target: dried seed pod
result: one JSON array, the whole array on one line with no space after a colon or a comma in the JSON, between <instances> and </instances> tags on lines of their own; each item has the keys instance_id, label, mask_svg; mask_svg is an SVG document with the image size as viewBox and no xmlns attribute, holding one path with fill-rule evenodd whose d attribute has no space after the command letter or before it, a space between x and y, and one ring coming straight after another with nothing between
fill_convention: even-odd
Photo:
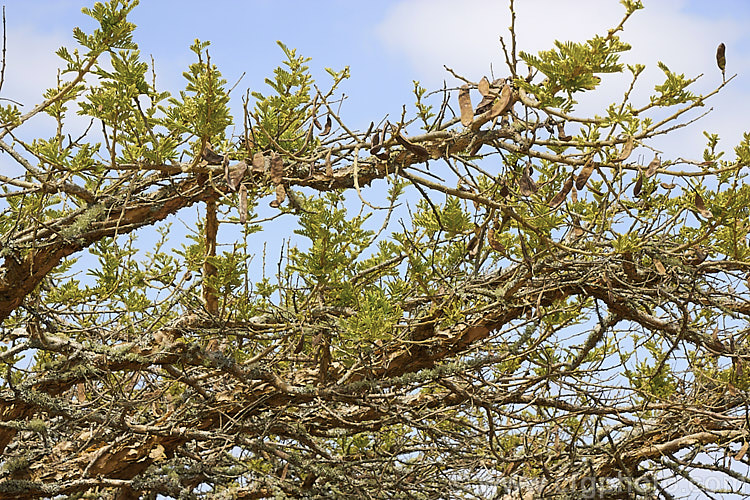
<instances>
[{"instance_id":1,"label":"dried seed pod","mask_svg":"<svg viewBox=\"0 0 750 500\"><path fill-rule=\"evenodd\" d=\"M653 176L660 167L662 162L660 160L656 155L653 160L650 162L648 166L645 174L647 178Z\"/></svg>"},{"instance_id":2,"label":"dried seed pod","mask_svg":"<svg viewBox=\"0 0 750 500\"><path fill-rule=\"evenodd\" d=\"M380 135L379 130L376 130L374 134L372 136L371 151L371 153L373 149L378 148L378 146L380 142Z\"/></svg>"},{"instance_id":3,"label":"dried seed pod","mask_svg":"<svg viewBox=\"0 0 750 500\"><path fill-rule=\"evenodd\" d=\"M239 219L240 223L245 224L247 220L248 198L248 194L246 184L241 184L239 192Z\"/></svg>"},{"instance_id":4,"label":"dried seed pod","mask_svg":"<svg viewBox=\"0 0 750 500\"><path fill-rule=\"evenodd\" d=\"M622 266L623 270L630 281L637 281L639 278L639 276L635 262L634 263L632 252L626 252L622 254Z\"/></svg>"},{"instance_id":5,"label":"dried seed pod","mask_svg":"<svg viewBox=\"0 0 750 500\"><path fill-rule=\"evenodd\" d=\"M703 251L700 247L696 246L687 250L684 256L684 263L695 266L699 265L707 259L708 254Z\"/></svg>"},{"instance_id":6,"label":"dried seed pod","mask_svg":"<svg viewBox=\"0 0 750 500\"><path fill-rule=\"evenodd\" d=\"M385 161L389 160L390 156L390 155L388 151L384 151L375 155L379 160Z\"/></svg>"},{"instance_id":7,"label":"dried seed pod","mask_svg":"<svg viewBox=\"0 0 750 500\"><path fill-rule=\"evenodd\" d=\"M750 442L746 441L745 441L740 449L734 457L733 456L734 460L739 461L743 460L750 446Z\"/></svg>"},{"instance_id":8,"label":"dried seed pod","mask_svg":"<svg viewBox=\"0 0 750 500\"><path fill-rule=\"evenodd\" d=\"M493 105L490 112L490 119L493 119L507 112L513 104L512 99L512 91L509 85L504 85L501 91L498 99Z\"/></svg>"},{"instance_id":9,"label":"dried seed pod","mask_svg":"<svg viewBox=\"0 0 750 500\"><path fill-rule=\"evenodd\" d=\"M504 246L496 239L496 235L497 231L493 228L489 228L487 235L487 240L489 245L492 249L496 251L504 254L506 250Z\"/></svg>"},{"instance_id":10,"label":"dried seed pod","mask_svg":"<svg viewBox=\"0 0 750 500\"><path fill-rule=\"evenodd\" d=\"M276 198L270 202L270 206L277 209L286 198L286 192L283 184L277 184L275 191Z\"/></svg>"},{"instance_id":11,"label":"dried seed pod","mask_svg":"<svg viewBox=\"0 0 750 500\"><path fill-rule=\"evenodd\" d=\"M242 160L239 162L228 171L227 180L228 187L233 191L237 191L238 188L248 169L246 162Z\"/></svg>"},{"instance_id":12,"label":"dried seed pod","mask_svg":"<svg viewBox=\"0 0 750 500\"><path fill-rule=\"evenodd\" d=\"M696 209L700 215L707 219L713 218L713 214L710 211L706 209L704 201L700 194L696 191L694 199L694 204Z\"/></svg>"},{"instance_id":13,"label":"dried seed pod","mask_svg":"<svg viewBox=\"0 0 750 500\"><path fill-rule=\"evenodd\" d=\"M564 123L560 121L557 125L558 136L559 140L564 141L568 141L572 140L572 136L566 134L564 130Z\"/></svg>"},{"instance_id":14,"label":"dried seed pod","mask_svg":"<svg viewBox=\"0 0 750 500\"><path fill-rule=\"evenodd\" d=\"M232 187L230 183L229 170L228 163L229 165L229 156L225 155L222 162L222 165L224 173L225 181L229 187L231 191L236 191L236 187L234 188Z\"/></svg>"},{"instance_id":15,"label":"dried seed pod","mask_svg":"<svg viewBox=\"0 0 750 500\"><path fill-rule=\"evenodd\" d=\"M329 149L325 159L325 173L326 177L331 178L333 177L332 162L331 160L332 150Z\"/></svg>"},{"instance_id":16,"label":"dried seed pod","mask_svg":"<svg viewBox=\"0 0 750 500\"><path fill-rule=\"evenodd\" d=\"M640 195L642 188L643 178L643 174L639 172L639 175L636 181L633 191L634 196L638 197Z\"/></svg>"},{"instance_id":17,"label":"dried seed pod","mask_svg":"<svg viewBox=\"0 0 750 500\"><path fill-rule=\"evenodd\" d=\"M666 270L663 264L659 260L655 259L654 260L654 266L658 274L662 276L666 275Z\"/></svg>"},{"instance_id":18,"label":"dried seed pod","mask_svg":"<svg viewBox=\"0 0 750 500\"><path fill-rule=\"evenodd\" d=\"M548 204L552 208L556 208L560 206L565 200L567 196L573 187L574 182L573 175L571 175L567 179L559 192L553 198Z\"/></svg>"},{"instance_id":19,"label":"dried seed pod","mask_svg":"<svg viewBox=\"0 0 750 500\"><path fill-rule=\"evenodd\" d=\"M519 181L519 191L522 196L529 196L537 192L538 188L534 182L530 175L530 169L527 165L523 170L522 176Z\"/></svg>"},{"instance_id":20,"label":"dried seed pod","mask_svg":"<svg viewBox=\"0 0 750 500\"><path fill-rule=\"evenodd\" d=\"M277 185L281 183L283 179L284 172L283 167L283 161L280 155L274 152L272 155L271 160L270 177L273 184Z\"/></svg>"},{"instance_id":21,"label":"dried seed pod","mask_svg":"<svg viewBox=\"0 0 750 500\"><path fill-rule=\"evenodd\" d=\"M207 144L201 153L201 159L207 162L207 164L221 164L224 159L224 155L221 155L215 152L210 144Z\"/></svg>"},{"instance_id":22,"label":"dried seed pod","mask_svg":"<svg viewBox=\"0 0 750 500\"><path fill-rule=\"evenodd\" d=\"M319 134L323 136L329 134L331 130L332 125L332 121L330 113L327 117L325 126L323 130L323 131Z\"/></svg>"},{"instance_id":23,"label":"dried seed pod","mask_svg":"<svg viewBox=\"0 0 750 500\"><path fill-rule=\"evenodd\" d=\"M461 122L464 126L468 126L472 123L473 119L473 110L471 102L470 91L468 85L462 85L459 91L458 97L461 116Z\"/></svg>"},{"instance_id":24,"label":"dried seed pod","mask_svg":"<svg viewBox=\"0 0 750 500\"><path fill-rule=\"evenodd\" d=\"M264 173L266 164L265 162L265 158L262 152L257 152L253 155L252 166L252 171L256 173Z\"/></svg>"},{"instance_id":25,"label":"dried seed pod","mask_svg":"<svg viewBox=\"0 0 750 500\"><path fill-rule=\"evenodd\" d=\"M577 176L575 185L578 190L582 190L593 171L595 166L593 159L589 158L584 165L581 171Z\"/></svg>"},{"instance_id":26,"label":"dried seed pod","mask_svg":"<svg viewBox=\"0 0 750 500\"><path fill-rule=\"evenodd\" d=\"M429 153L427 149L419 145L415 144L411 142L406 139L400 131L395 137L396 141L400 144L407 150L415 155L422 161L423 161L429 158Z\"/></svg>"},{"instance_id":27,"label":"dried seed pod","mask_svg":"<svg viewBox=\"0 0 750 500\"><path fill-rule=\"evenodd\" d=\"M480 115L490 110L492 106L495 101L497 96L492 94L488 94L490 95L483 97L477 106L474 112L474 115Z\"/></svg>"},{"instance_id":28,"label":"dried seed pod","mask_svg":"<svg viewBox=\"0 0 750 500\"><path fill-rule=\"evenodd\" d=\"M724 43L720 43L717 49L716 56L717 64L722 73L722 78L724 82L725 76L726 60L725 53L726 48Z\"/></svg>"},{"instance_id":29,"label":"dried seed pod","mask_svg":"<svg viewBox=\"0 0 750 500\"><path fill-rule=\"evenodd\" d=\"M620 162L625 161L629 157L632 152L634 148L634 140L633 136L628 136L624 145L620 153L615 161Z\"/></svg>"},{"instance_id":30,"label":"dried seed pod","mask_svg":"<svg viewBox=\"0 0 750 500\"><path fill-rule=\"evenodd\" d=\"M489 96L491 94L489 81L487 77L483 77L478 84L478 89L481 95L485 97Z\"/></svg>"},{"instance_id":31,"label":"dried seed pod","mask_svg":"<svg viewBox=\"0 0 750 500\"><path fill-rule=\"evenodd\" d=\"M573 218L573 234L575 238L579 238L585 234L585 232L581 224L580 218L576 216L576 217Z\"/></svg>"}]
</instances>

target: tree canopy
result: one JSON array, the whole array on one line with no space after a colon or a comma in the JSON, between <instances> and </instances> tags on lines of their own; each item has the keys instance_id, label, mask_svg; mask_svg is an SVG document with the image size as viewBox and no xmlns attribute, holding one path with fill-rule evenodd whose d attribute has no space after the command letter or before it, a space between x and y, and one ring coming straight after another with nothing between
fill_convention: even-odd
<instances>
[{"instance_id":1,"label":"tree canopy","mask_svg":"<svg viewBox=\"0 0 750 500\"><path fill-rule=\"evenodd\" d=\"M415 101L397 118L374 117L368 127L348 125L338 90L349 76L348 68L328 71L329 81L314 82L307 58L280 42L282 62L261 89L244 94L242 115L232 115L228 84L211 61L208 43L196 40L183 91L173 95L158 89L151 68L138 50L129 16L137 0L111 0L83 10L100 25L91 33L75 29L76 48L60 48L60 83L24 114L13 101L0 108L0 150L18 175L1 175L0 228L0 362L0 499L37 498L674 498L683 486L709 494L747 491L750 437L748 348L750 191L744 180L750 160L750 133L727 158L710 132L702 158L675 158L652 147L654 139L692 123L702 107L734 78L722 44L717 56L716 89L697 93L696 80L658 64L664 76L644 102L632 95L645 85L642 65L622 65L619 55L630 48L618 35L642 6L639 0L623 0L623 21L584 43L561 42L535 55L516 48L514 3L510 36L500 40L507 68L500 77L454 74L455 86L431 92L415 82ZM628 75L632 84L599 113L578 115L577 100L617 73ZM266 255L260 242L281 237L263 228L282 217L297 236L279 255ZM170 217L196 205L201 211L186 239L170 231ZM20 131L46 114L58 125L45 136L25 141ZM72 112L91 120L86 135L72 136L67 124Z\"/></svg>"}]
</instances>

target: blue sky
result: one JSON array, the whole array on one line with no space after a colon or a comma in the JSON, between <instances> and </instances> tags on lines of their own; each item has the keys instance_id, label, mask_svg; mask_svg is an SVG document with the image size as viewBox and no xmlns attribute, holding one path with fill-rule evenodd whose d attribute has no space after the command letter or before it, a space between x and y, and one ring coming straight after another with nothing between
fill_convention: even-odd
<instances>
[{"instance_id":1,"label":"blue sky","mask_svg":"<svg viewBox=\"0 0 750 500\"><path fill-rule=\"evenodd\" d=\"M506 74L497 37L508 34L507 0L382 0L375 2L332 0L173 1L143 0L131 19L137 24L136 38L144 55L155 57L158 85L173 92L183 87L182 72L193 59L188 48L195 38L212 41L211 55L232 85L245 71L245 76L235 92L235 110L246 88L265 91L263 81L280 61L281 53L274 41L280 40L313 59L311 65L323 84L327 80L322 68L350 66L352 77L341 90L348 96L342 115L356 127L377 121L387 113L398 115L403 104L412 104L412 80L421 80L429 89L456 82L443 68L444 63L476 82L492 68L497 76ZM725 147L730 148L750 126L750 30L750 2L743 0L645 0L646 8L632 18L622 36L635 47L624 59L628 62L645 62L649 68L637 95L645 99L661 75L654 63L662 59L671 69L691 75L704 73L695 90L708 91L720 81L714 51L720 40L727 44L728 74L739 73L738 78L710 104L717 108L706 120L664 142L664 148L682 148L689 141L692 154L702 150L701 131L707 129L721 133ZM8 65L5 85L0 96L14 98L29 106L38 101L41 90L54 84L57 59L53 52L61 45L74 46L70 32L75 25L87 29L93 25L79 10L90 2L71 0L11 0L6 7L8 27ZM550 47L554 39L583 40L617 24L624 10L617 0L517 0L519 48L533 52ZM585 110L595 112L609 101L617 100L626 80L608 77L606 91L581 104Z\"/></svg>"}]
</instances>

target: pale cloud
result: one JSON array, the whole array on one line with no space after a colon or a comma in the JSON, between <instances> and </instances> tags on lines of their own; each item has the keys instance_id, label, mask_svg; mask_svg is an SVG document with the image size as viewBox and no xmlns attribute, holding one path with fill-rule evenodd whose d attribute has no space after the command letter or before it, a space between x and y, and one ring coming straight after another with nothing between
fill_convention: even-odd
<instances>
[{"instance_id":1,"label":"pale cloud","mask_svg":"<svg viewBox=\"0 0 750 500\"><path fill-rule=\"evenodd\" d=\"M673 71L691 76L706 75L696 84L695 91L708 92L721 82L721 77L715 61L715 48L721 40L727 45L728 74L740 73L740 77L708 104L717 110L697 125L655 142L655 146L669 150L675 156L700 155L704 142L700 132L705 129L720 133L726 146L736 143L749 126L745 115L750 101L750 82L746 74L750 66L739 50L733 50L745 34L743 19L731 18L731 9L726 9L727 17L707 19L686 12L687 0L660 0L646 3L646 9L636 12L627 22L620 38L633 46L632 50L622 55L622 63L646 63L647 69L633 95L641 103L645 102L654 85L663 81L663 75L655 63L662 60ZM489 73L491 63L496 77L505 76L508 72L499 41L501 35L509 45L510 17L506 1L496 0L403 0L388 11L378 29L385 46L410 62L415 77L433 89L447 79L449 85L458 82L443 69L443 64L474 81ZM519 49L532 53L551 48L555 40L583 41L616 26L624 15L624 7L617 0L523 0L515 2L517 14L516 29ZM606 77L600 90L581 101L580 111L601 113L608 102L617 102L628 84L628 77ZM694 140L686 144L687 133ZM741 101L743 110L736 106Z\"/></svg>"},{"instance_id":2,"label":"pale cloud","mask_svg":"<svg viewBox=\"0 0 750 500\"><path fill-rule=\"evenodd\" d=\"M66 62L55 54L60 47L66 46L71 53L77 48L81 50L71 36L58 32L44 32L28 25L8 26L5 77L0 97L10 99L21 104L19 108L22 113L26 113L44 100L43 95L45 91L58 86L58 71L65 68ZM48 138L54 135L57 126L53 119L44 113L40 113L25 124L16 132L21 139L30 140L37 137ZM90 123L90 118L78 115L78 106L69 103L64 132L77 137L87 129ZM59 77L62 82L70 81L73 75L60 73ZM85 80L90 83L96 81L95 76L90 76ZM8 100L0 103L7 104Z\"/></svg>"},{"instance_id":3,"label":"pale cloud","mask_svg":"<svg viewBox=\"0 0 750 500\"><path fill-rule=\"evenodd\" d=\"M70 45L69 41L60 35L42 33L27 27L14 28L10 26L7 36L7 54L5 80L1 95L23 103L25 109L30 109L41 100L41 93L46 89L56 86L57 68L61 65L62 61L54 52L63 45Z\"/></svg>"}]
</instances>

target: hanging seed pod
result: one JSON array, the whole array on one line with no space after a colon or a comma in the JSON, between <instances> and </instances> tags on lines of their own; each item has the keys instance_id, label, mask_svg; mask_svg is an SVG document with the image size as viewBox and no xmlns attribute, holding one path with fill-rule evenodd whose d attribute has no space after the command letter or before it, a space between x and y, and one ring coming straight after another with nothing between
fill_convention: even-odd
<instances>
[{"instance_id":1,"label":"hanging seed pod","mask_svg":"<svg viewBox=\"0 0 750 500\"><path fill-rule=\"evenodd\" d=\"M272 155L271 160L270 177L273 184L277 185L281 183L283 179L284 172L283 167L283 161L280 155L274 152Z\"/></svg>"},{"instance_id":2,"label":"hanging seed pod","mask_svg":"<svg viewBox=\"0 0 750 500\"><path fill-rule=\"evenodd\" d=\"M256 152L253 156L252 163L252 171L255 173L264 173L266 164L264 155L260 152Z\"/></svg>"},{"instance_id":3,"label":"hanging seed pod","mask_svg":"<svg viewBox=\"0 0 750 500\"><path fill-rule=\"evenodd\" d=\"M421 162L429 158L429 153L427 149L419 145L413 143L406 139L400 131L395 137L396 141L401 145L407 150L412 153L418 157Z\"/></svg>"},{"instance_id":4,"label":"hanging seed pod","mask_svg":"<svg viewBox=\"0 0 750 500\"><path fill-rule=\"evenodd\" d=\"M573 187L574 181L573 175L571 175L565 182L560 191L553 198L548 204L552 208L556 208L560 206L565 200L567 196Z\"/></svg>"},{"instance_id":5,"label":"hanging seed pod","mask_svg":"<svg viewBox=\"0 0 750 500\"><path fill-rule=\"evenodd\" d=\"M577 176L575 185L578 190L582 190L593 171L595 166L592 158L589 158L584 165L581 171Z\"/></svg>"},{"instance_id":6,"label":"hanging seed pod","mask_svg":"<svg viewBox=\"0 0 750 500\"><path fill-rule=\"evenodd\" d=\"M638 197L641 193L643 181L643 174L639 173L638 177L635 184L633 191L634 196Z\"/></svg>"},{"instance_id":7,"label":"hanging seed pod","mask_svg":"<svg viewBox=\"0 0 750 500\"><path fill-rule=\"evenodd\" d=\"M519 181L519 191L522 196L529 196L537 192L538 188L531 177L530 173L530 169L527 165L523 170L522 176Z\"/></svg>"},{"instance_id":8,"label":"hanging seed pod","mask_svg":"<svg viewBox=\"0 0 750 500\"><path fill-rule=\"evenodd\" d=\"M713 217L713 215L710 211L706 209L704 201L700 194L696 191L694 199L694 205L699 214L705 218L709 219Z\"/></svg>"},{"instance_id":9,"label":"hanging seed pod","mask_svg":"<svg viewBox=\"0 0 750 500\"><path fill-rule=\"evenodd\" d=\"M564 141L566 142L572 140L572 136L566 134L564 128L564 124L562 121L557 124L558 138L560 141Z\"/></svg>"},{"instance_id":10,"label":"hanging seed pod","mask_svg":"<svg viewBox=\"0 0 750 500\"><path fill-rule=\"evenodd\" d=\"M238 188L248 169L246 162L242 160L233 167L225 172L227 184L231 191L237 191Z\"/></svg>"},{"instance_id":11,"label":"hanging seed pod","mask_svg":"<svg viewBox=\"0 0 750 500\"><path fill-rule=\"evenodd\" d=\"M239 191L239 219L240 223L245 224L247 221L248 197L248 194L246 185L242 184Z\"/></svg>"},{"instance_id":12,"label":"hanging seed pod","mask_svg":"<svg viewBox=\"0 0 750 500\"><path fill-rule=\"evenodd\" d=\"M493 105L490 112L490 119L493 119L507 112L513 104L512 99L512 91L509 85L504 85L501 91L498 99Z\"/></svg>"},{"instance_id":13,"label":"hanging seed pod","mask_svg":"<svg viewBox=\"0 0 750 500\"><path fill-rule=\"evenodd\" d=\"M660 167L662 162L660 160L656 155L653 160L650 162L648 166L645 174L647 178L653 176Z\"/></svg>"},{"instance_id":14,"label":"hanging seed pod","mask_svg":"<svg viewBox=\"0 0 750 500\"><path fill-rule=\"evenodd\" d=\"M490 228L487 234L487 240L489 245L492 249L496 251L505 254L506 250L505 246L500 243L496 238L497 234L497 230Z\"/></svg>"},{"instance_id":15,"label":"hanging seed pod","mask_svg":"<svg viewBox=\"0 0 750 500\"><path fill-rule=\"evenodd\" d=\"M478 84L478 89L481 95L485 97L491 95L489 79L488 81L487 77L483 77Z\"/></svg>"},{"instance_id":16,"label":"hanging seed pod","mask_svg":"<svg viewBox=\"0 0 750 500\"><path fill-rule=\"evenodd\" d=\"M320 134L322 136L328 135L331 131L332 123L332 121L330 113L327 117L325 126L323 130Z\"/></svg>"},{"instance_id":17,"label":"hanging seed pod","mask_svg":"<svg viewBox=\"0 0 750 500\"><path fill-rule=\"evenodd\" d=\"M633 136L628 136L624 145L620 153L615 161L620 162L625 161L629 157L632 152L634 148L634 140Z\"/></svg>"},{"instance_id":18,"label":"hanging seed pod","mask_svg":"<svg viewBox=\"0 0 750 500\"><path fill-rule=\"evenodd\" d=\"M270 206L274 208L278 208L283 202L286 198L286 192L283 184L277 184L275 191L276 198L270 202Z\"/></svg>"},{"instance_id":19,"label":"hanging seed pod","mask_svg":"<svg viewBox=\"0 0 750 500\"><path fill-rule=\"evenodd\" d=\"M722 80L725 81L725 75L726 61L725 52L726 48L724 43L720 43L717 49L716 56L717 64L722 73Z\"/></svg>"},{"instance_id":20,"label":"hanging seed pod","mask_svg":"<svg viewBox=\"0 0 750 500\"><path fill-rule=\"evenodd\" d=\"M459 91L458 97L461 116L461 122L464 126L468 126L472 123L473 119L473 110L471 102L470 91L468 85L463 85Z\"/></svg>"},{"instance_id":21,"label":"hanging seed pod","mask_svg":"<svg viewBox=\"0 0 750 500\"><path fill-rule=\"evenodd\" d=\"M325 159L325 174L327 178L333 178L332 162L331 160L332 150L329 149Z\"/></svg>"}]
</instances>

